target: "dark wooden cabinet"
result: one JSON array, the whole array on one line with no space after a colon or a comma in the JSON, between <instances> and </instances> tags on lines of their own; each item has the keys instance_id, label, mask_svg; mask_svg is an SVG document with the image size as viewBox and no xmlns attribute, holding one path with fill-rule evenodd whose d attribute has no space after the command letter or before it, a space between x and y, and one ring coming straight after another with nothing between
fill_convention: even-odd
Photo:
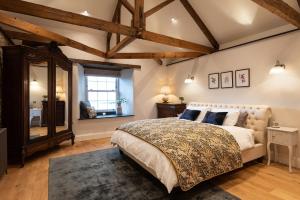
<instances>
[{"instance_id":1,"label":"dark wooden cabinet","mask_svg":"<svg viewBox=\"0 0 300 200\"><path fill-rule=\"evenodd\" d=\"M65 122L65 101L56 101L56 125L59 126L63 126ZM48 125L48 101L42 101L42 119L41 125L44 127Z\"/></svg>"},{"instance_id":2,"label":"dark wooden cabinet","mask_svg":"<svg viewBox=\"0 0 300 200\"><path fill-rule=\"evenodd\" d=\"M72 63L62 52L56 45L52 44L48 46L38 47L34 48L20 45L3 47L3 65L2 114L2 126L7 127L8 151L8 159L9 163L20 163L24 165L25 158L38 151L45 150L54 146L66 140L70 140L74 143L74 135L72 129ZM46 103L42 102L47 99Z\"/></svg>"},{"instance_id":3,"label":"dark wooden cabinet","mask_svg":"<svg viewBox=\"0 0 300 200\"><path fill-rule=\"evenodd\" d=\"M158 118L174 117L178 117L176 116L181 113L185 110L186 106L186 104L182 104L166 103L157 103L157 114Z\"/></svg>"}]
</instances>

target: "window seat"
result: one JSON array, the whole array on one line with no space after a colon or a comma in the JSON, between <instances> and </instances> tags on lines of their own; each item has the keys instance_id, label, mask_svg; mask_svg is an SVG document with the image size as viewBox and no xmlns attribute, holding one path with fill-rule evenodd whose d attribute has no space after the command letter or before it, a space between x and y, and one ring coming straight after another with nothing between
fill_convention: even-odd
<instances>
[{"instance_id":1,"label":"window seat","mask_svg":"<svg viewBox=\"0 0 300 200\"><path fill-rule=\"evenodd\" d=\"M97 115L96 118L92 118L78 119L81 120L93 120L97 119L112 118L127 117L132 117L136 115L130 114L125 114L123 115Z\"/></svg>"}]
</instances>

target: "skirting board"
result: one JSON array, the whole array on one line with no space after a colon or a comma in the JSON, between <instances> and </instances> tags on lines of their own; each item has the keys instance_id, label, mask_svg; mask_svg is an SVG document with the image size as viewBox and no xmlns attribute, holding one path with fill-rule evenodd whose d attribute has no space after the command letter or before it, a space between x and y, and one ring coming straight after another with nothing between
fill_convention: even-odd
<instances>
[{"instance_id":1,"label":"skirting board","mask_svg":"<svg viewBox=\"0 0 300 200\"><path fill-rule=\"evenodd\" d=\"M288 154L284 153L278 152L278 157L276 162L286 165L288 165ZM295 156L295 154L293 157L292 166L296 168L300 168L300 158ZM274 162L275 162L274 155L273 151L271 157L272 158L271 161Z\"/></svg>"},{"instance_id":2,"label":"skirting board","mask_svg":"<svg viewBox=\"0 0 300 200\"><path fill-rule=\"evenodd\" d=\"M105 132L98 132L94 133L82 134L76 135L75 133L75 140L78 141L82 141L95 139L110 138L114 132L115 131L107 131Z\"/></svg>"}]
</instances>

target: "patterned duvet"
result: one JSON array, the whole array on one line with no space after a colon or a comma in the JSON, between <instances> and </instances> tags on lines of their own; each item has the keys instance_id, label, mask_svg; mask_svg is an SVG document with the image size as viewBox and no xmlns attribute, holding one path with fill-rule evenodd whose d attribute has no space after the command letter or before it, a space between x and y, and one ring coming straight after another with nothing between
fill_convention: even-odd
<instances>
[{"instance_id":1,"label":"patterned duvet","mask_svg":"<svg viewBox=\"0 0 300 200\"><path fill-rule=\"evenodd\" d=\"M173 165L177 175L179 185L184 192L201 182L230 171L242 167L242 161L240 147L232 135L224 129L211 125L184 120L180 120L176 118L165 118L163 119L151 119L132 122L121 125L118 129L126 132L156 147L162 152L163 152Z\"/></svg>"}]
</instances>

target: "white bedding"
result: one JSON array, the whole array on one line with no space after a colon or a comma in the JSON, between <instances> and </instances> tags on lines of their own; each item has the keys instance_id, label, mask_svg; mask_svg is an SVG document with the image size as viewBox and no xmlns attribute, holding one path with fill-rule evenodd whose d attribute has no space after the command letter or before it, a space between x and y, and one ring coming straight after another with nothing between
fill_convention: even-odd
<instances>
[{"instance_id":1,"label":"white bedding","mask_svg":"<svg viewBox=\"0 0 300 200\"><path fill-rule=\"evenodd\" d=\"M165 185L169 193L176 186L178 182L176 173L174 168L169 159L158 149L154 146L130 134L123 131L118 130L112 135L111 142L114 144L116 144L133 156L139 161L156 173L156 177ZM253 130L234 126L218 126L223 128L233 135L240 147L241 151L251 148L255 146L254 139Z\"/></svg>"}]
</instances>

